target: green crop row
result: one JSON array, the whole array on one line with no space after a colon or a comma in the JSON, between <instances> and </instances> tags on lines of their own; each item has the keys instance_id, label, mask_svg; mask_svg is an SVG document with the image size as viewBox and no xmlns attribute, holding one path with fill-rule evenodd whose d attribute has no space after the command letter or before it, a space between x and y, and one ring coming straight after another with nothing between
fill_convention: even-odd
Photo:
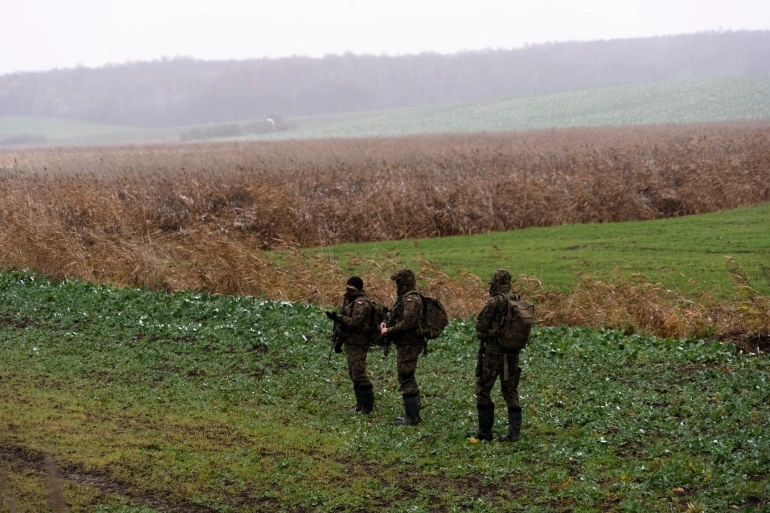
<instances>
[{"instance_id":1,"label":"green crop row","mask_svg":"<svg viewBox=\"0 0 770 513\"><path fill-rule=\"evenodd\" d=\"M366 417L351 413L353 394L343 359L338 355L327 361L330 324L319 305L184 292L171 294L71 281L53 282L29 272L0 274L0 469L7 476L4 499L13 498L20 512L40 509L46 478L40 463L46 456L56 462L68 511L147 513L153 511L543 511L767 511L770 506L770 440L765 429L770 419L769 362L765 355L743 354L730 344L690 339L663 339L604 330L560 327L537 327L521 361L524 422L520 443L470 443L464 433L475 425L473 319L455 319L419 362L418 375L424 401L423 423L406 428L389 425L401 408L393 355L386 362L379 351L370 351L369 366L376 393L375 412ZM505 424L503 399L493 395L498 403L495 431L502 434Z\"/></svg>"}]
</instances>

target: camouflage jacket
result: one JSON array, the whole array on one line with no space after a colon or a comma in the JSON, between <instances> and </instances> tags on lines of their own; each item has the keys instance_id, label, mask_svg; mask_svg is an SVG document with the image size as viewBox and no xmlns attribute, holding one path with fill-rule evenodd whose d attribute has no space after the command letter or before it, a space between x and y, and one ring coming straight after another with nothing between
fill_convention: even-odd
<instances>
[{"instance_id":1,"label":"camouflage jacket","mask_svg":"<svg viewBox=\"0 0 770 513\"><path fill-rule=\"evenodd\" d=\"M423 345L425 342L425 338L418 334L418 325L422 315L423 304L421 296L415 291L409 291L398 297L391 311L391 321L388 333L389 340L396 345Z\"/></svg>"},{"instance_id":2,"label":"camouflage jacket","mask_svg":"<svg viewBox=\"0 0 770 513\"><path fill-rule=\"evenodd\" d=\"M364 291L346 292L341 313L338 314L337 320L340 324L339 342L352 345L364 346L368 346L369 342L371 311L372 307Z\"/></svg>"},{"instance_id":3,"label":"camouflage jacket","mask_svg":"<svg viewBox=\"0 0 770 513\"><path fill-rule=\"evenodd\" d=\"M489 296L484 307L478 315L476 321L476 329L477 337L485 342L485 352L489 354L504 354L505 352L500 344L498 340L498 331L502 326L503 318L507 311L507 302L509 298L516 300L520 299L519 295L512 292L507 292Z\"/></svg>"}]
</instances>

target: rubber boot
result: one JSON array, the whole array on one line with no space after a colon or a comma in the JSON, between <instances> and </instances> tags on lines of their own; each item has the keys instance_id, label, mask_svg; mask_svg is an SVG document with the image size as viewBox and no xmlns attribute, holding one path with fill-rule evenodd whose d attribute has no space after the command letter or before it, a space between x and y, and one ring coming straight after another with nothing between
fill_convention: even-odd
<instances>
[{"instance_id":1,"label":"rubber boot","mask_svg":"<svg viewBox=\"0 0 770 513\"><path fill-rule=\"evenodd\" d=\"M477 430L470 430L466 432L466 438L476 438L480 440L485 440L489 441L493 439L492 431L494 420L494 404L486 406L477 405L478 417L479 421Z\"/></svg>"},{"instance_id":2,"label":"rubber boot","mask_svg":"<svg viewBox=\"0 0 770 513\"><path fill-rule=\"evenodd\" d=\"M491 441L493 437L492 431L494 422L494 405L486 406L478 405L477 408L478 412L479 424L476 436L479 440Z\"/></svg>"},{"instance_id":3,"label":"rubber boot","mask_svg":"<svg viewBox=\"0 0 770 513\"><path fill-rule=\"evenodd\" d=\"M360 402L360 411L357 413L365 414L369 414L373 411L374 399L373 385L367 385L369 386L364 386L357 389Z\"/></svg>"},{"instance_id":4,"label":"rubber boot","mask_svg":"<svg viewBox=\"0 0 770 513\"><path fill-rule=\"evenodd\" d=\"M419 394L413 394L411 395L403 395L403 400L405 413L404 417L399 417L394 420L393 425L417 425L420 421L420 401Z\"/></svg>"},{"instance_id":5,"label":"rubber boot","mask_svg":"<svg viewBox=\"0 0 770 513\"><path fill-rule=\"evenodd\" d=\"M520 440L520 432L522 421L522 414L521 407L508 407L508 430L506 435L502 435L498 440L502 442L515 442Z\"/></svg>"},{"instance_id":6,"label":"rubber boot","mask_svg":"<svg viewBox=\"0 0 770 513\"><path fill-rule=\"evenodd\" d=\"M354 412L356 413L360 413L361 411L361 394L360 390L358 386L354 385L354 390L356 401L355 407L354 408Z\"/></svg>"}]
</instances>

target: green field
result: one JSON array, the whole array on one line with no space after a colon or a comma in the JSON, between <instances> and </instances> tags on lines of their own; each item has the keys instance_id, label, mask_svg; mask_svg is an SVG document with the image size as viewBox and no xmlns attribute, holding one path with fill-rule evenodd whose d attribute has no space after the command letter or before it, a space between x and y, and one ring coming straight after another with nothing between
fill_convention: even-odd
<instances>
[{"instance_id":1,"label":"green field","mask_svg":"<svg viewBox=\"0 0 770 513\"><path fill-rule=\"evenodd\" d=\"M642 83L564 91L538 95L518 96L488 101L447 106L289 118L285 120L298 128L288 131L237 138L228 140L255 140L401 136L430 133L467 133L515 131L586 126L607 126L678 123L705 123L726 121L770 119L770 75L750 75L697 80ZM181 134L194 127L141 128L104 125L54 118L0 117L0 135L32 134L46 136L51 144L114 144L123 142L180 141ZM201 128L214 125L194 125Z\"/></svg>"},{"instance_id":2,"label":"green field","mask_svg":"<svg viewBox=\"0 0 770 513\"><path fill-rule=\"evenodd\" d=\"M111 145L109 144L173 141L178 141L182 129L177 127L161 128L145 128L99 124L63 118L30 117L21 116L17 117L0 117L0 136L6 136L26 134L44 136L51 145ZM9 149L14 146L4 146Z\"/></svg>"},{"instance_id":3,"label":"green field","mask_svg":"<svg viewBox=\"0 0 770 513\"><path fill-rule=\"evenodd\" d=\"M429 133L502 132L585 126L608 126L683 123L704 123L725 121L770 119L770 75L753 75L742 77L725 77L692 81L654 82L565 91L541 95L519 96L490 101L440 107L386 111L341 119L332 115L325 124L322 118L297 118L292 120L300 129L258 137L263 139L298 138L402 136Z\"/></svg>"},{"instance_id":4,"label":"green field","mask_svg":"<svg viewBox=\"0 0 770 513\"><path fill-rule=\"evenodd\" d=\"M559 327L537 329L522 357L523 439L515 444L468 442L464 433L475 424L473 373L476 349L472 323L454 320L417 368L424 404L422 424L405 429L389 423L401 411L393 358L384 362L380 352L370 352L369 364L376 391L375 413L366 417L350 413L353 397L343 358L337 355L327 363L329 323L319 306L192 293L170 294L65 281L57 284L27 273L0 274L0 474L1 502L12 500L19 511L48 511L49 475L60 475L62 496L70 512L150 513L156 511L480 511L584 512L763 511L770 510L770 398L767 385L770 367L767 357L740 354L733 345ZM495 433L504 432L503 401L495 390L498 406ZM59 471L44 472L45 460L54 462Z\"/></svg>"},{"instance_id":5,"label":"green field","mask_svg":"<svg viewBox=\"0 0 770 513\"><path fill-rule=\"evenodd\" d=\"M427 260L452 277L468 271L486 281L497 268L507 268L514 275L536 276L547 289L567 291L576 285L579 273L587 273L602 278L617 269L626 275L641 274L649 281L686 294L708 292L718 297L732 296L737 289L731 269L741 268L749 280L749 285L765 296L770 294L770 203L717 213L650 221L575 225L527 229L470 236L452 237L342 245L313 250L320 255L337 259L343 267L353 272L362 272L368 260L395 259L408 266L419 268L419 260Z\"/></svg>"}]
</instances>

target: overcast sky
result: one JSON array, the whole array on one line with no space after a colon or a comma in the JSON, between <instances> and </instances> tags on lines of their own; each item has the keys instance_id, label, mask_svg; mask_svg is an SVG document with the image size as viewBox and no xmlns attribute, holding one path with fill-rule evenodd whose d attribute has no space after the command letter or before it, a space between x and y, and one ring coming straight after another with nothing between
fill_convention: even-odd
<instances>
[{"instance_id":1,"label":"overcast sky","mask_svg":"<svg viewBox=\"0 0 770 513\"><path fill-rule=\"evenodd\" d=\"M346 53L382 55L416 54L423 52L451 53L464 50L509 49L544 42L625 38L690 33L715 30L770 30L770 0L327 0L0 0L0 74L81 66L96 67L109 63L188 56L200 59L238 59L303 55L314 57Z\"/></svg>"}]
</instances>

